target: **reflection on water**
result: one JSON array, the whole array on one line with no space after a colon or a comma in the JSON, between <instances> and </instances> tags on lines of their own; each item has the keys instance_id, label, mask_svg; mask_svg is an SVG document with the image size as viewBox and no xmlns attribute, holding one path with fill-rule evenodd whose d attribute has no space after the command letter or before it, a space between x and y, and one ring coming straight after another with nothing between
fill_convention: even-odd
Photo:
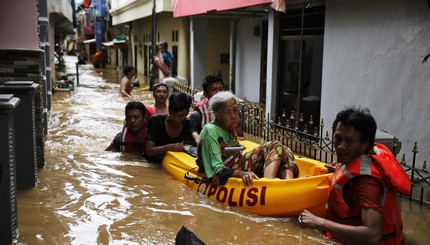
<instances>
[{"instance_id":1,"label":"reflection on water","mask_svg":"<svg viewBox=\"0 0 430 245\"><path fill-rule=\"evenodd\" d=\"M242 244L246 243L261 244L331 244L316 231L299 227L296 217L286 218L262 217L229 207L208 199L193 192L163 172L160 166L146 162L132 155L104 151L121 127L124 116L124 107L129 100L118 96L119 84L122 72L111 69L93 69L91 65L80 66L79 86L72 92L60 92L53 94L53 106L49 119L49 133L46 138L45 152L46 166L38 172L39 182L35 188L18 192L19 244L173 244L176 234L183 225L196 233L198 237L208 244ZM408 239L420 241L424 244L429 225L429 207L420 208L417 204L403 200L405 229ZM141 89L134 92L134 98L146 104L152 104L152 93ZM75 57L65 57L70 72L74 70Z\"/></svg>"}]
</instances>

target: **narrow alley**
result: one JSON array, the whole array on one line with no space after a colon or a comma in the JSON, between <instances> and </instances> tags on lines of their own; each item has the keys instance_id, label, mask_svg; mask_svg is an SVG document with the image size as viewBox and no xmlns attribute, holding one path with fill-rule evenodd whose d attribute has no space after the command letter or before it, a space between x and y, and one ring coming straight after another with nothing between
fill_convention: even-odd
<instances>
[{"instance_id":1,"label":"narrow alley","mask_svg":"<svg viewBox=\"0 0 430 245\"><path fill-rule=\"evenodd\" d=\"M104 151L117 132L121 130L124 117L124 107L128 100L118 96L119 83L121 71L110 69L95 69L90 65L81 65L79 72L80 85L71 92L58 92L53 94L52 109L49 116L49 130L45 144L45 167L39 170L38 175L39 180L35 188L18 192L18 212L19 236L17 244L174 244L176 234L183 225L195 233L200 239L209 244L333 244L321 236L317 231L310 229L301 229L296 217L282 218L262 217L226 206L194 193L164 172L159 165L147 162L135 156ZM403 203L404 227L407 238L414 244L426 244L430 217L429 207L421 207L417 204L404 199ZM146 104L153 103L152 93L141 88L134 92L134 99L139 100ZM65 60L69 72L73 72L77 58L73 56L66 56Z\"/></svg>"}]
</instances>

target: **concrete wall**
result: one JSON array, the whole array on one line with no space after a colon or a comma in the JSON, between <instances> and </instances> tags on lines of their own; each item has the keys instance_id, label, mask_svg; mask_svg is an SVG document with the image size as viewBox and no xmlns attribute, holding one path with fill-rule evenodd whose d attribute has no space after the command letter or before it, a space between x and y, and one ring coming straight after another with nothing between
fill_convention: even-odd
<instances>
[{"instance_id":1,"label":"concrete wall","mask_svg":"<svg viewBox=\"0 0 430 245\"><path fill-rule=\"evenodd\" d=\"M110 0L111 8L108 12L111 14L112 20L113 25L117 25L127 23L136 20L140 19L145 18L152 15L153 4L153 0ZM173 0L156 0L156 13L170 12L173 17Z\"/></svg>"},{"instance_id":2,"label":"concrete wall","mask_svg":"<svg viewBox=\"0 0 430 245\"><path fill-rule=\"evenodd\" d=\"M192 18L192 23L190 27L191 31L191 47L190 51L191 61L190 65L191 75L190 80L193 88L198 88L202 90L202 86L203 80L207 73L206 69L208 60L207 57L207 19L201 18Z\"/></svg>"},{"instance_id":3,"label":"concrete wall","mask_svg":"<svg viewBox=\"0 0 430 245\"><path fill-rule=\"evenodd\" d=\"M402 146L401 154L405 153L409 164L411 161L413 142L418 141L418 162L421 166L424 159L430 157L430 100L428 96L430 92L430 62L422 64L423 57L430 52L430 10L425 1L383 0L376 1L368 0L359 1L347 0L328 0L326 7L326 24L324 40L324 50L321 112L327 126L331 124L337 112L347 106L354 105L369 108L375 117L379 129L384 130L400 139Z\"/></svg>"},{"instance_id":4,"label":"concrete wall","mask_svg":"<svg viewBox=\"0 0 430 245\"><path fill-rule=\"evenodd\" d=\"M193 57L190 65L192 76L191 78L193 86L196 88L202 89L202 85L204 78L208 75L221 75L225 85L227 87L229 80L229 62L225 63L221 63L221 54L229 54L229 50L230 44L229 40L230 36L230 23L228 19L193 18L191 27L192 31L191 37L192 37L191 57Z\"/></svg>"},{"instance_id":5,"label":"concrete wall","mask_svg":"<svg viewBox=\"0 0 430 245\"><path fill-rule=\"evenodd\" d=\"M36 1L32 0L23 0L19 2L13 1L2 1L0 11L0 33L2 33L0 41L0 49L21 49L34 50L39 49L38 17Z\"/></svg>"},{"instance_id":6,"label":"concrete wall","mask_svg":"<svg viewBox=\"0 0 430 245\"><path fill-rule=\"evenodd\" d=\"M47 0L48 12L49 13L55 13L56 15L60 15L64 18L69 20L71 23L73 20L73 12L70 0Z\"/></svg>"},{"instance_id":7,"label":"concrete wall","mask_svg":"<svg viewBox=\"0 0 430 245\"><path fill-rule=\"evenodd\" d=\"M274 14L274 10L270 10L268 17L268 24L267 59L267 69L266 82L267 80L266 89L266 102L265 109L266 113L274 114L276 109L276 102L277 98L276 95L280 85L276 82L278 78L278 74L277 70L279 69L278 62L278 52L274 52L274 50L278 50L279 44L279 31L277 31L279 28L279 20L278 16Z\"/></svg>"},{"instance_id":8,"label":"concrete wall","mask_svg":"<svg viewBox=\"0 0 430 245\"><path fill-rule=\"evenodd\" d=\"M144 55L148 56L151 44L151 21L152 23L151 16L147 18L139 19L131 22L131 29L129 43L130 44L128 48L129 50L129 59L128 63L135 65L134 59L137 59L137 76L141 82L145 81L149 83L149 79L146 81L144 77ZM144 45L148 45L147 55L144 52ZM135 52L134 51L135 48L137 48L137 57L134 57ZM148 68L148 73L150 73L149 66Z\"/></svg>"},{"instance_id":9,"label":"concrete wall","mask_svg":"<svg viewBox=\"0 0 430 245\"><path fill-rule=\"evenodd\" d=\"M230 62L225 63L221 63L221 54L228 54L231 58L230 49L230 39L231 19L205 18L196 17L191 20L190 30L191 42L190 52L191 61L190 65L191 75L191 83L194 88L202 89L201 85L206 75L221 75L227 89L230 81ZM236 95L242 97L246 96L248 100L259 101L260 72L261 54L261 36L253 36L253 27L256 25L261 25L261 18L245 18L238 21L237 27L236 60Z\"/></svg>"},{"instance_id":10,"label":"concrete wall","mask_svg":"<svg viewBox=\"0 0 430 245\"><path fill-rule=\"evenodd\" d=\"M207 28L210 30L207 34L207 40L206 38L207 45L206 49L207 57L207 64L206 69L207 75L220 75L224 81L225 85L227 85L229 81L229 61L226 63L221 63L221 54L229 54L230 50L230 21L227 19L218 19L209 19Z\"/></svg>"},{"instance_id":11,"label":"concrete wall","mask_svg":"<svg viewBox=\"0 0 430 245\"><path fill-rule=\"evenodd\" d=\"M259 25L261 26L261 18L247 18L245 19L240 19L237 26L236 65L236 95L241 98L245 97L249 100L258 102L260 94L261 48L261 38L262 34L255 36L253 30L254 26Z\"/></svg>"}]
</instances>

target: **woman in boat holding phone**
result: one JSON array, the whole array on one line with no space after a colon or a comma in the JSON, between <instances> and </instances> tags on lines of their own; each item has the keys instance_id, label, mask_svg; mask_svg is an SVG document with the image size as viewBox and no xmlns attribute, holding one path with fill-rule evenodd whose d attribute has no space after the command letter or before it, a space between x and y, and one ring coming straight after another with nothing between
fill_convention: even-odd
<instances>
[{"instance_id":1,"label":"woman in boat holding phone","mask_svg":"<svg viewBox=\"0 0 430 245\"><path fill-rule=\"evenodd\" d=\"M214 121L205 125L200 133L198 142L197 159L196 161L201 173L203 168L207 177L211 179L213 184L218 184L222 185L226 183L229 177L238 177L243 179L245 185L251 185L254 179L264 178L272 178L289 179L298 177L299 171L294 159L294 156L291 150L277 141L268 142L246 153L240 152L245 149L240 145L236 135L235 129L240 124L239 108L236 98L231 92L223 91L218 93L211 98L209 106L213 112L215 117Z\"/></svg>"}]
</instances>

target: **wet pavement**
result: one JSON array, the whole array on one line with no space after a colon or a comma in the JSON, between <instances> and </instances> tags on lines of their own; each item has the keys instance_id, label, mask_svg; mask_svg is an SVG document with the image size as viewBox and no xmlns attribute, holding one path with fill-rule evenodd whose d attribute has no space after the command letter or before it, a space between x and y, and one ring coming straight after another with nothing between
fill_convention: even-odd
<instances>
[{"instance_id":1,"label":"wet pavement","mask_svg":"<svg viewBox=\"0 0 430 245\"><path fill-rule=\"evenodd\" d=\"M195 233L200 239L209 244L334 244L324 239L316 230L300 228L296 217L276 218L259 216L226 206L193 192L165 173L160 166L140 159L135 156L104 151L116 133L120 131L124 117L124 107L129 100L119 96L119 83L122 72L111 68L95 69L90 65L80 66L79 86L72 92L58 92L53 94L53 106L49 116L49 133L46 137L45 148L46 166L38 172L39 182L35 188L18 192L18 221L19 237L16 243L21 244L174 244L176 234L183 225ZM405 233L410 244L426 244L430 225L430 210L428 206L420 207L416 202L402 201ZM135 99L147 104L153 104L152 92L145 91L144 86L133 93ZM76 57L64 57L70 73L75 73Z\"/></svg>"}]
</instances>

